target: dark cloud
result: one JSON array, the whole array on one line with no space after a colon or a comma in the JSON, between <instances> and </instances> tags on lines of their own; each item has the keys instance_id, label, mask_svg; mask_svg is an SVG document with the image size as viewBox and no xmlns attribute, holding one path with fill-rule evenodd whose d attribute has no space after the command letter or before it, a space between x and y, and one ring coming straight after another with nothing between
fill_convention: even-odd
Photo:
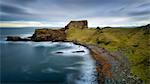
<instances>
[{"instance_id":1,"label":"dark cloud","mask_svg":"<svg viewBox=\"0 0 150 84\"><path fill-rule=\"evenodd\" d=\"M23 5L27 5L33 2L36 2L38 0L2 0L2 3L12 4Z\"/></svg>"},{"instance_id":2,"label":"dark cloud","mask_svg":"<svg viewBox=\"0 0 150 84\"><path fill-rule=\"evenodd\" d=\"M12 14L30 14L26 12L27 11L23 9L16 6L9 5L1 4L0 8L1 6L1 12Z\"/></svg>"},{"instance_id":3,"label":"dark cloud","mask_svg":"<svg viewBox=\"0 0 150 84\"><path fill-rule=\"evenodd\" d=\"M141 4L138 6L136 6L140 8L141 7L149 7L150 5L150 1L149 3L145 3Z\"/></svg>"},{"instance_id":4,"label":"dark cloud","mask_svg":"<svg viewBox=\"0 0 150 84\"><path fill-rule=\"evenodd\" d=\"M0 17L0 21L18 21L16 20L20 21L23 20L24 21L28 21L37 20L38 21L40 19L32 18L32 15L30 19L28 16L24 15L15 15L5 14L1 14Z\"/></svg>"},{"instance_id":5,"label":"dark cloud","mask_svg":"<svg viewBox=\"0 0 150 84\"><path fill-rule=\"evenodd\" d=\"M139 16L150 15L150 11L144 10L146 11L136 11L129 13L129 15L134 16Z\"/></svg>"},{"instance_id":6,"label":"dark cloud","mask_svg":"<svg viewBox=\"0 0 150 84\"><path fill-rule=\"evenodd\" d=\"M142 16L144 17L145 16L150 15L150 10L149 12L150 6L150 1L148 0L4 0L0 1L2 2L0 6L2 14L0 14L4 21L7 17L7 20L22 20L20 19L27 20L43 20L53 22L53 21L56 22L64 21L68 20L86 18L84 19L93 18L111 18L115 17L120 18L134 18L135 20ZM130 22L129 20L126 22Z\"/></svg>"}]
</instances>

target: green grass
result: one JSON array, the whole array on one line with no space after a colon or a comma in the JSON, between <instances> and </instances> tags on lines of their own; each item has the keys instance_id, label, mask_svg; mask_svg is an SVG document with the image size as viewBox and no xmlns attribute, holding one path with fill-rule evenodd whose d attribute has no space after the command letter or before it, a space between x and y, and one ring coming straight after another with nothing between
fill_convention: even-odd
<instances>
[{"instance_id":1,"label":"green grass","mask_svg":"<svg viewBox=\"0 0 150 84\"><path fill-rule=\"evenodd\" d=\"M82 43L91 44L96 44L102 47L103 47L111 52L120 50L124 52L124 54L126 54L130 62L131 66L131 71L132 73L140 78L146 83L150 82L150 54L149 49L150 51L149 44L150 46L149 38L150 34L144 34L145 32L146 31L141 28L112 28L104 29L100 30L91 28L92 29L82 29L72 28L67 31L67 39L73 41L77 41Z\"/></svg>"}]
</instances>

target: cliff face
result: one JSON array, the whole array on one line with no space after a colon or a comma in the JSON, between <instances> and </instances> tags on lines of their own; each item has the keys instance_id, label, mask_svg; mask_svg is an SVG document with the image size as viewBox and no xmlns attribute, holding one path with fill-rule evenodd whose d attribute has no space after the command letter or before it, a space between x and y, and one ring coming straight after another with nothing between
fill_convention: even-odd
<instances>
[{"instance_id":1,"label":"cliff face","mask_svg":"<svg viewBox=\"0 0 150 84\"><path fill-rule=\"evenodd\" d=\"M36 29L32 37L31 38L32 41L62 41L66 40L66 36L65 31L60 29L56 30L50 29Z\"/></svg>"},{"instance_id":2,"label":"cliff face","mask_svg":"<svg viewBox=\"0 0 150 84\"><path fill-rule=\"evenodd\" d=\"M88 24L87 20L84 20L80 21L71 21L66 27L65 25L65 29L77 28L80 29L88 28Z\"/></svg>"},{"instance_id":3,"label":"cliff face","mask_svg":"<svg viewBox=\"0 0 150 84\"><path fill-rule=\"evenodd\" d=\"M83 28L88 28L88 24L87 20L84 20L80 21L72 21L66 26L65 27L65 28L55 30L53 29L36 29L32 37L31 38L32 41L65 41L66 39L66 29L74 28L85 29Z\"/></svg>"}]
</instances>

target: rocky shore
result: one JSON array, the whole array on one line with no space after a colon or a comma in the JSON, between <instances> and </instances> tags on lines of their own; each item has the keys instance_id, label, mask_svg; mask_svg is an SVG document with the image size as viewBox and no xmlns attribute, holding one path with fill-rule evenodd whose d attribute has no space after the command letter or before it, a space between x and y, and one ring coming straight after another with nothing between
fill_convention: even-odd
<instances>
[{"instance_id":1,"label":"rocky shore","mask_svg":"<svg viewBox=\"0 0 150 84\"><path fill-rule=\"evenodd\" d=\"M99 47L96 45L90 45L85 43L85 44L82 43L77 41L70 41L73 42L74 44L81 45L87 47L90 51L91 54L93 58L96 62L96 69L98 74L97 76L97 80L99 84L140 84L143 82L137 77L133 76L130 72L130 65L128 60L126 56L125 57L121 51L111 53L106 50L103 48ZM9 36L7 37L7 41L35 41L37 42L42 41L56 41L71 42L69 41L71 40L67 40L67 36L66 34L68 30L68 29L73 28L80 28L81 30L84 29L88 28L87 21L85 20L81 21L72 21L64 28L55 30L53 29L36 29L34 33L31 37L22 38L18 36ZM80 52L85 52L83 51L77 51ZM61 52L56 52L59 53L63 53Z\"/></svg>"},{"instance_id":2,"label":"rocky shore","mask_svg":"<svg viewBox=\"0 0 150 84\"><path fill-rule=\"evenodd\" d=\"M132 72L131 74L130 71L130 65L128 59L124 56L122 52L117 52L111 53L106 50L106 49L99 47L96 45L83 44L79 42L75 42L73 41L74 44L83 46L90 50L91 55L94 60L96 61L96 65L97 77L98 84L142 84L142 80L137 77L133 76Z\"/></svg>"}]
</instances>

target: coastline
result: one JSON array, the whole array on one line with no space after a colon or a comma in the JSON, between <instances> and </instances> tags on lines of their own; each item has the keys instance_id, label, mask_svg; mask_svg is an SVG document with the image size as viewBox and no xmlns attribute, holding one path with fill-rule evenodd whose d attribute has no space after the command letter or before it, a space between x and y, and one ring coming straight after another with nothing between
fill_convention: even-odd
<instances>
[{"instance_id":1,"label":"coastline","mask_svg":"<svg viewBox=\"0 0 150 84\"><path fill-rule=\"evenodd\" d=\"M118 57L122 57L120 53L118 56L115 56L111 53L105 50L105 49L95 45L85 44L87 43L82 43L75 41L71 41L63 40L65 41L61 40L63 41L50 41L53 42L70 42L76 45L80 45L86 47L90 52L91 57L96 61L96 66L97 76L97 80L95 80L99 83L97 84L105 84L118 83L133 84L131 83L140 84L143 82L138 78L133 76L130 72L130 71L129 67L128 62L125 58L121 58L121 59ZM49 41L41 41L44 42L51 42ZM36 42L38 41L34 41L32 42Z\"/></svg>"},{"instance_id":2,"label":"coastline","mask_svg":"<svg viewBox=\"0 0 150 84\"><path fill-rule=\"evenodd\" d=\"M149 25L138 27L140 28L135 28L134 30L124 29L114 29L108 28L104 30L102 29L92 29L88 28L87 23L87 21L71 21L68 25L63 28L55 30L56 29L44 29L46 28L40 29L36 29L33 35L29 37L11 36L7 36L7 41L25 41L44 42L50 42L48 41L55 42L71 42L77 45L80 45L85 47L89 50L92 57L96 62L96 68L98 75L97 74L97 79L99 84L125 84L140 84L145 82L143 81L147 79L142 79L139 75L139 74L143 77L149 77L145 74L147 70L146 68L146 70L140 69L140 68L136 66L135 68L139 73L133 73L133 68L131 67L133 63L131 63L131 59L135 60L135 64L136 63L140 62L140 60L137 61L133 58L134 54L136 58L141 58L137 56L140 55L138 56L142 55L142 48L137 47L142 45L138 44L137 44L133 42L134 40L138 42L141 42L141 40L143 40L143 38L139 40L135 40L136 39L135 37L145 37L144 39L145 39L142 43L146 45L144 42L147 42L147 38L149 33ZM106 47L102 47L101 45L108 45L109 48L113 45L114 49L115 45L118 50L114 51L108 51ZM146 63L146 64L150 61L147 60L148 55L144 55L147 57L143 57L142 58L144 59L140 65ZM132 49L131 55L133 57L129 59L125 51L128 51L129 54ZM121 42L125 40L130 40L127 42L132 44L126 46L124 42L123 43ZM133 38L128 39L130 38L125 34L130 34L134 36ZM123 37L119 37L115 36L118 34L119 35L123 35ZM116 31L121 32L116 34L111 32L117 32ZM137 34L135 35L135 32L139 32L137 36ZM92 40L91 38L92 34L94 36ZM149 65L146 65L145 65L141 67L145 67ZM143 74L145 75L141 75L141 72L145 73ZM146 53L148 51L143 51ZM124 38L125 39L120 39L120 38ZM135 50L139 50L140 51L135 51ZM119 49L121 47L123 49ZM146 50L145 47L143 48ZM82 38L79 37L82 36ZM142 28L144 29L139 29ZM142 70L144 71L139 71Z\"/></svg>"},{"instance_id":3,"label":"coastline","mask_svg":"<svg viewBox=\"0 0 150 84\"><path fill-rule=\"evenodd\" d=\"M80 45L86 47L90 52L91 56L96 62L95 66L96 65L97 76L97 80L98 84L104 84L105 82L105 78L109 78L106 80L112 80L112 78L111 65L107 62L108 61L99 54L101 53L99 53L93 48L90 46L97 47L93 45L80 44L82 43L72 41L68 41L66 42L71 42L77 45Z\"/></svg>"},{"instance_id":4,"label":"coastline","mask_svg":"<svg viewBox=\"0 0 150 84\"><path fill-rule=\"evenodd\" d=\"M143 81L139 78L135 76L134 77L130 70L130 65L128 60L124 54L120 52L111 53L107 51L107 50L96 45L91 45L84 43L84 44L79 42L69 41L63 41L66 42L71 42L77 45L80 45L85 47L89 50L92 57L96 62L96 66L97 76L97 80L98 84L114 84L118 83L129 84L141 84L142 82Z\"/></svg>"}]
</instances>

